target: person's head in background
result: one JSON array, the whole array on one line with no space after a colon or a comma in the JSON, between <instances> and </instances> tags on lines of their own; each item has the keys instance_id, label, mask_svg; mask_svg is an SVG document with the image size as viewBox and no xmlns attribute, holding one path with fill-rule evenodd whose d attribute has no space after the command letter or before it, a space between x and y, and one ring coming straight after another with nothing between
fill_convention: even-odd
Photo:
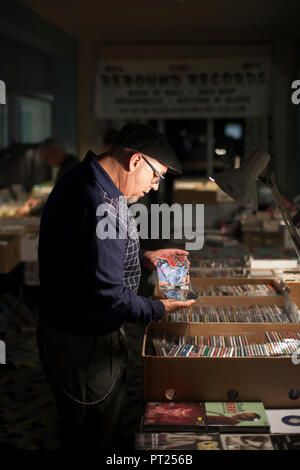
<instances>
[{"instance_id":1,"label":"person's head in background","mask_svg":"<svg viewBox=\"0 0 300 470\"><path fill-rule=\"evenodd\" d=\"M42 158L45 162L47 166L60 167L65 159L67 154L66 150L60 140L56 138L48 138L38 147L37 152L38 156Z\"/></svg>"}]
</instances>

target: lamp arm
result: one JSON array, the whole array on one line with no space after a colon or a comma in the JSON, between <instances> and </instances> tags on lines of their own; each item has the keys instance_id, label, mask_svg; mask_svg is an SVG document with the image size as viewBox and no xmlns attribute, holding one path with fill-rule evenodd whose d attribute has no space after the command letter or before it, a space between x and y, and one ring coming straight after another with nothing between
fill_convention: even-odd
<instances>
[{"instance_id":1,"label":"lamp arm","mask_svg":"<svg viewBox=\"0 0 300 470\"><path fill-rule=\"evenodd\" d=\"M292 221L292 219L284 204L276 182L275 174L271 171L264 177L263 182L268 185L272 192L275 201L281 213L283 219L288 230L292 240L294 244L295 249L300 260L300 238L296 229Z\"/></svg>"}]
</instances>

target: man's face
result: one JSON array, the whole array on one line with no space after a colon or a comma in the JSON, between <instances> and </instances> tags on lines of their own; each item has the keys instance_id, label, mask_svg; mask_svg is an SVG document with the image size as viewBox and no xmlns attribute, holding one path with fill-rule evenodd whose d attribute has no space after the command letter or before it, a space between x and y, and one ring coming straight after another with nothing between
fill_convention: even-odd
<instances>
[{"instance_id":1,"label":"man's face","mask_svg":"<svg viewBox=\"0 0 300 470\"><path fill-rule=\"evenodd\" d=\"M157 191L160 185L156 183L159 178L159 174L163 176L167 172L167 167L156 160L144 154L144 159L141 155L143 154L137 154L141 157L133 162L136 166L134 172L132 172L130 180L128 185L124 194L126 196L128 203L133 203L140 199L152 189ZM136 153L132 158L136 158Z\"/></svg>"}]
</instances>

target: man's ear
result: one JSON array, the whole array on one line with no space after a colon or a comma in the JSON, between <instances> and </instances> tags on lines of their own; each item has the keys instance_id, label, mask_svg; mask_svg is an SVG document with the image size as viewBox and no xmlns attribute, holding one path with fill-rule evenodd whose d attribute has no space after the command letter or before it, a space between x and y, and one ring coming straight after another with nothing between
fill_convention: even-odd
<instances>
[{"instance_id":1,"label":"man's ear","mask_svg":"<svg viewBox=\"0 0 300 470\"><path fill-rule=\"evenodd\" d=\"M129 172L133 172L137 170L140 166L142 163L142 157L141 153L135 152L130 157L128 161L128 170Z\"/></svg>"}]
</instances>

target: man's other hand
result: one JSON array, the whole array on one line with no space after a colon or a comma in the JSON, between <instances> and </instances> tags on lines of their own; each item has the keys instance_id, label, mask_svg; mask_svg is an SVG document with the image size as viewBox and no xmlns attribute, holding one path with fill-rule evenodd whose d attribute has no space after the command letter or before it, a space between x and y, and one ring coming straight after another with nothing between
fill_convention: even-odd
<instances>
[{"instance_id":1,"label":"man's other hand","mask_svg":"<svg viewBox=\"0 0 300 470\"><path fill-rule=\"evenodd\" d=\"M169 313L171 313L181 309L190 307L191 306L195 303L195 300L191 300L181 301L170 299L161 299L160 301L164 304L165 308L165 316ZM166 316L162 319L166 320Z\"/></svg>"},{"instance_id":2,"label":"man's other hand","mask_svg":"<svg viewBox=\"0 0 300 470\"><path fill-rule=\"evenodd\" d=\"M174 249L170 248L172 249L161 249L153 251L147 251L144 253L143 260L143 264L146 268L150 270L154 270L156 269L157 261L156 257L165 256L188 256L190 252L180 249ZM190 265L189 261L188 262Z\"/></svg>"}]
</instances>

